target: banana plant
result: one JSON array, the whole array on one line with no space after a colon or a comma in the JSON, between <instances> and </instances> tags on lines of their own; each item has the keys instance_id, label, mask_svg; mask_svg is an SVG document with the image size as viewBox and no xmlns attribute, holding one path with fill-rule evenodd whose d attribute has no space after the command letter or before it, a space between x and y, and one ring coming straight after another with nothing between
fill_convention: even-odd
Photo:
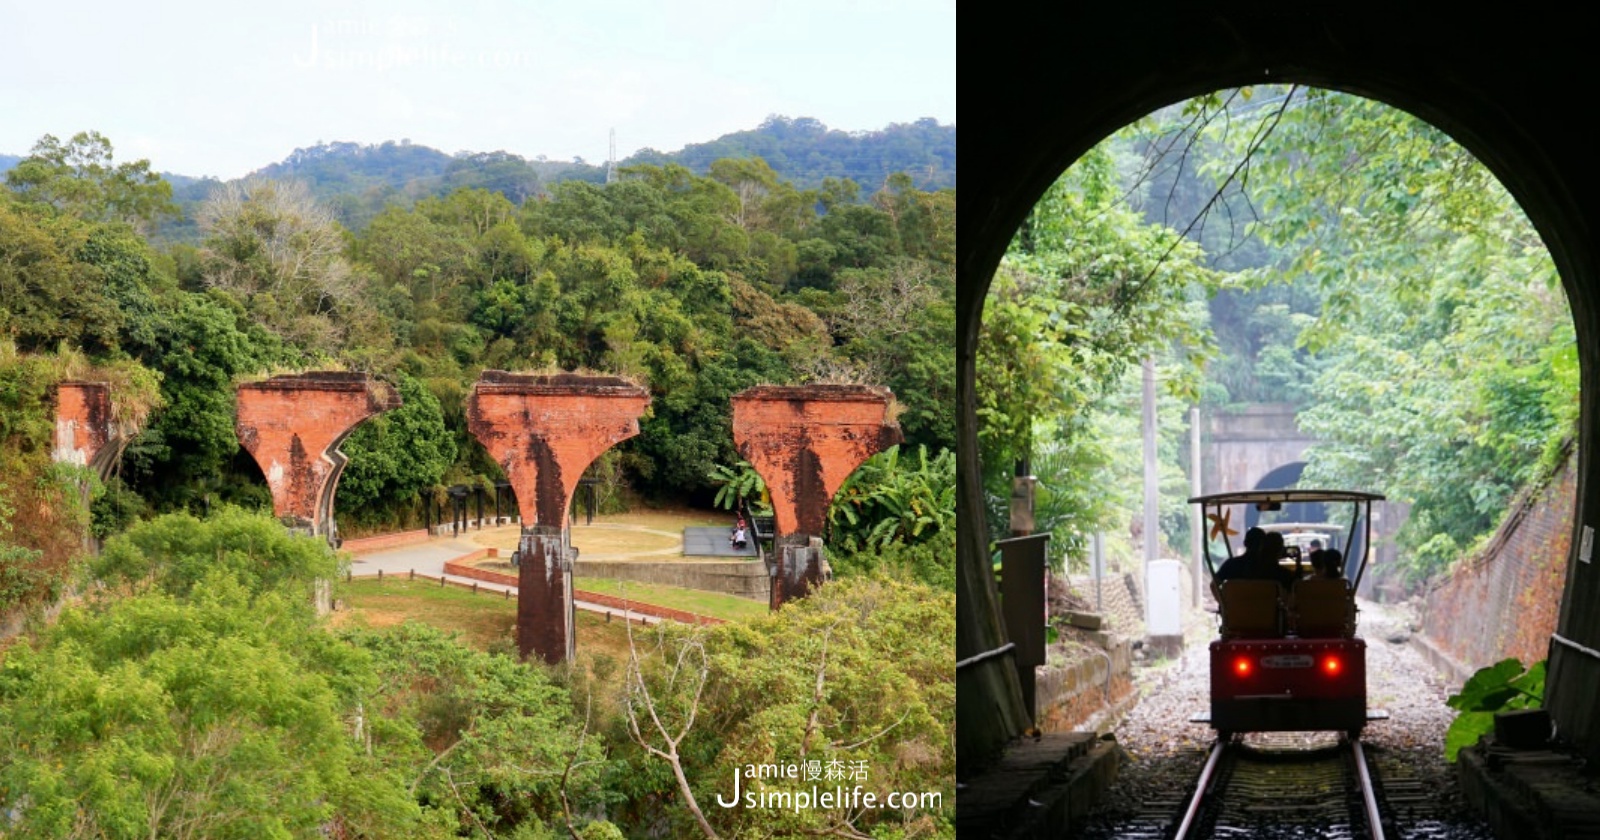
<instances>
[{"instance_id":1,"label":"banana plant","mask_svg":"<svg viewBox=\"0 0 1600 840\"><path fill-rule=\"evenodd\" d=\"M714 465L707 477L714 483L720 486L713 500L714 505L731 510L738 508L740 500L749 500L758 513L770 513L770 502L766 485L759 473L746 460L738 460L734 466Z\"/></svg>"},{"instance_id":2,"label":"banana plant","mask_svg":"<svg viewBox=\"0 0 1600 840\"><path fill-rule=\"evenodd\" d=\"M835 499L828 518L835 528L853 533L867 545L883 547L896 542L914 543L943 529L953 527L955 503L955 461L953 452L945 450L930 458L925 446L919 446L916 459L901 459L900 446L894 446L869 460L848 479Z\"/></svg>"}]
</instances>

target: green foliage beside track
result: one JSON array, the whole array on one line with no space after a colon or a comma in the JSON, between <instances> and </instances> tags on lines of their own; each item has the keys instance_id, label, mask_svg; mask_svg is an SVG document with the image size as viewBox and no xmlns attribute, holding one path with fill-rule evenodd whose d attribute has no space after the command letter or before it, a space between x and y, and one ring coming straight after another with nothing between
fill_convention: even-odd
<instances>
[{"instance_id":1,"label":"green foliage beside track","mask_svg":"<svg viewBox=\"0 0 1600 840\"><path fill-rule=\"evenodd\" d=\"M1525 669L1518 659L1508 658L1494 665L1479 669L1463 686L1460 692L1449 697L1446 704L1459 711L1445 735L1445 758L1454 763L1461 748L1476 745L1483 736L1494 731L1494 717L1497 712L1542 707L1546 673L1544 660Z\"/></svg>"}]
</instances>

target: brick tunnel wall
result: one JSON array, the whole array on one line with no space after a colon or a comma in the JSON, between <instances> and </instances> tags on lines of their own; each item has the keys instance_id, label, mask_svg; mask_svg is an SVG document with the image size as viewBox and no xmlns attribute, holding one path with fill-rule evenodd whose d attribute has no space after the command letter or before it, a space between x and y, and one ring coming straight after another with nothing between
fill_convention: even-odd
<instances>
[{"instance_id":1,"label":"brick tunnel wall","mask_svg":"<svg viewBox=\"0 0 1600 840\"><path fill-rule=\"evenodd\" d=\"M1539 491L1519 497L1503 524L1482 551L1461 563L1423 595L1421 631L1429 643L1469 672L1512 655L1527 664L1546 658L1549 636L1556 631L1570 550L1577 481L1577 455L1575 446L1551 480Z\"/></svg>"}]
</instances>

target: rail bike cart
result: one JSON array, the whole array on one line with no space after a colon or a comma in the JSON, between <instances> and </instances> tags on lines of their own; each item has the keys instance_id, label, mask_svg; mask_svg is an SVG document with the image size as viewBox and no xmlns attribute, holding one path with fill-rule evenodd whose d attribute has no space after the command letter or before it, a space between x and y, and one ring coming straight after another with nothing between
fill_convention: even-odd
<instances>
[{"instance_id":1,"label":"rail bike cart","mask_svg":"<svg viewBox=\"0 0 1600 840\"><path fill-rule=\"evenodd\" d=\"M1371 552L1371 505L1385 497L1366 492L1323 490L1272 490L1212 494L1189 499L1201 506L1206 537L1206 563L1219 610L1219 638L1210 644L1210 712L1193 720L1209 723L1223 740L1242 732L1333 730L1358 738L1367 721L1386 718L1386 713L1366 709L1366 644L1358 634L1355 595ZM1258 512L1258 528L1285 533L1286 552L1276 560L1291 585L1264 579L1214 580L1223 559L1243 554L1243 513L1247 507ZM1308 543L1314 533L1346 555L1337 576L1316 576L1298 542ZM1275 523L1272 519L1289 505L1303 502L1323 502L1331 523Z\"/></svg>"}]
</instances>

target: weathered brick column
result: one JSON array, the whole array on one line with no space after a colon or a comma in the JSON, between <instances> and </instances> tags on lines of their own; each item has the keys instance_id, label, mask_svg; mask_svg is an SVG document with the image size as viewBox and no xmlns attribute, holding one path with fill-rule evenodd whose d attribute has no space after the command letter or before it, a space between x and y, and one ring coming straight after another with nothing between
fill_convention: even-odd
<instances>
[{"instance_id":1,"label":"weathered brick column","mask_svg":"<svg viewBox=\"0 0 1600 840\"><path fill-rule=\"evenodd\" d=\"M52 460L91 469L104 483L113 474L126 446L139 432L138 423L114 420L108 382L63 381L56 385L56 419L52 449ZM80 481L78 489L82 505L87 509L91 502L90 482ZM97 552L99 543L86 529L82 542L86 551Z\"/></svg>"},{"instance_id":2,"label":"weathered brick column","mask_svg":"<svg viewBox=\"0 0 1600 840\"><path fill-rule=\"evenodd\" d=\"M104 480L110 476L125 447L138 432L137 428L127 424L119 424L113 418L109 384L102 382L63 381L56 386L56 419L52 455L54 461L88 467Z\"/></svg>"},{"instance_id":3,"label":"weathered brick column","mask_svg":"<svg viewBox=\"0 0 1600 840\"><path fill-rule=\"evenodd\" d=\"M237 390L236 431L242 446L253 456L265 476L273 497L275 515L294 526L334 538L334 496L339 478L347 459L337 448L359 423L371 416L400 406L399 394L360 373L334 372L310 372L240 385Z\"/></svg>"},{"instance_id":4,"label":"weathered brick column","mask_svg":"<svg viewBox=\"0 0 1600 840\"><path fill-rule=\"evenodd\" d=\"M732 397L734 441L740 453L765 480L774 510L776 534L773 556L767 559L772 584L769 604L774 610L787 601L802 597L827 578L820 542L830 501L848 476L870 456L901 441L900 427L887 415L892 393L886 388L852 385L814 385L797 387L757 386Z\"/></svg>"},{"instance_id":5,"label":"weathered brick column","mask_svg":"<svg viewBox=\"0 0 1600 840\"><path fill-rule=\"evenodd\" d=\"M572 558L567 514L571 497L587 467L608 448L639 433L638 418L650 404L647 390L617 377L570 374L522 375L486 370L474 387L467 405L468 427L501 466L516 494L522 523L519 551L518 648L524 659L534 652L550 664L568 660L574 653Z\"/></svg>"}]
</instances>

